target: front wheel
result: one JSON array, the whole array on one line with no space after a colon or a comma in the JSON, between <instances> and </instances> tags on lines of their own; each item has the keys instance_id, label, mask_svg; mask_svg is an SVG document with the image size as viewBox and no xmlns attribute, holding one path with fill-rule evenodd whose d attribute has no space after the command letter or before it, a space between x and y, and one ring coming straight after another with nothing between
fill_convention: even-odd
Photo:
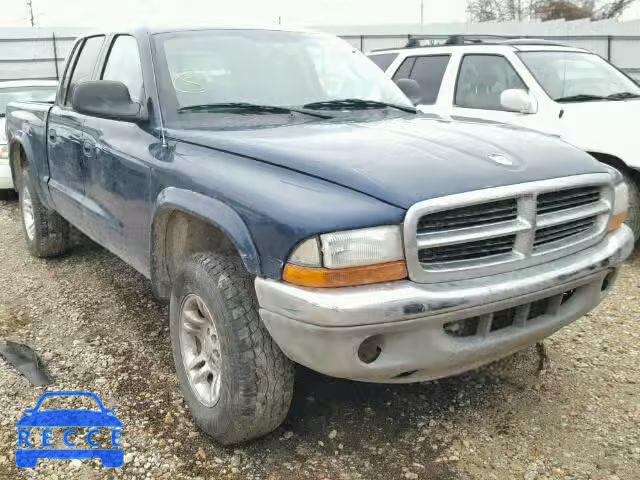
<instances>
[{"instance_id":1,"label":"front wheel","mask_svg":"<svg viewBox=\"0 0 640 480\"><path fill-rule=\"evenodd\" d=\"M202 253L194 255L185 263L173 282L170 306L170 330L177 375L186 401L198 426L222 444L238 443L267 434L279 426L287 415L293 392L294 370L293 363L287 359L273 340L259 317L257 301L252 279L237 256L228 254Z\"/></svg>"}]
</instances>

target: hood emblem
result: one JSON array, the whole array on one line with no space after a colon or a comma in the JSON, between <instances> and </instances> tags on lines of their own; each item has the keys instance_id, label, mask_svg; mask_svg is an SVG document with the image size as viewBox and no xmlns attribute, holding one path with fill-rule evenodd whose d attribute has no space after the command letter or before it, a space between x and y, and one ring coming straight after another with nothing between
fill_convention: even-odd
<instances>
[{"instance_id":1,"label":"hood emblem","mask_svg":"<svg viewBox=\"0 0 640 480\"><path fill-rule=\"evenodd\" d=\"M488 155L489 160L497 164L505 166L515 166L516 162L510 158L502 154L493 153Z\"/></svg>"}]
</instances>

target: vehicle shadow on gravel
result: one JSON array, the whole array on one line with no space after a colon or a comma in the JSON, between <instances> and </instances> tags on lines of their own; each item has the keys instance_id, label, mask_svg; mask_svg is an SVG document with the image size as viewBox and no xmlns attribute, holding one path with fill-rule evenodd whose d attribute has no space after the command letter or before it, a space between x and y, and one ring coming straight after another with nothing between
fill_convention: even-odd
<instances>
[{"instance_id":1,"label":"vehicle shadow on gravel","mask_svg":"<svg viewBox=\"0 0 640 480\"><path fill-rule=\"evenodd\" d=\"M524 397L528 386L536 381L538 358L533 347L504 360L462 375L430 382L390 385L362 383L328 377L301 367L297 370L295 392L290 412L283 426L271 435L250 443L246 450L257 453L267 448L285 461L292 451L298 452L319 449L329 456L352 455L370 467L363 472L365 478L395 478L398 471L414 472L420 476L407 478L451 479L463 478L456 467L460 452L464 449L460 439L465 437L460 430L461 418L472 417L481 422L485 411L494 410L507 396ZM503 432L509 431L509 412L504 412Z\"/></svg>"},{"instance_id":2,"label":"vehicle shadow on gravel","mask_svg":"<svg viewBox=\"0 0 640 480\"><path fill-rule=\"evenodd\" d=\"M536 352L531 348L493 364L465 374L429 382L402 384L380 384L364 383L328 377L304 368L298 368L296 388L290 412L285 425L295 430L301 430L306 435L324 435L333 428L339 429L344 423L358 427L348 435L356 439L366 440L376 436L385 437L387 441L396 441L409 432L414 433L425 425L435 425L472 411L478 411L491 404L507 390L522 390L528 382L527 373L534 379L537 360ZM518 374L516 370L527 370L525 375ZM519 381L513 380L514 376L520 376Z\"/></svg>"}]
</instances>

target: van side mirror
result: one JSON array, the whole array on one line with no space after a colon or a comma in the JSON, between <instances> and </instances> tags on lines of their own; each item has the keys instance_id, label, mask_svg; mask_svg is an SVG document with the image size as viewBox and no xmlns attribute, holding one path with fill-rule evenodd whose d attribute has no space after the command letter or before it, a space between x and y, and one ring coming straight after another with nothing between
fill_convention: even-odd
<instances>
[{"instance_id":1,"label":"van side mirror","mask_svg":"<svg viewBox=\"0 0 640 480\"><path fill-rule=\"evenodd\" d=\"M526 91L522 89L509 89L502 92L500 99L501 105L506 111L516 112L526 114L533 114L537 113L538 108L536 100Z\"/></svg>"},{"instance_id":2,"label":"van side mirror","mask_svg":"<svg viewBox=\"0 0 640 480\"><path fill-rule=\"evenodd\" d=\"M396 84L400 89L409 99L414 105L418 105L422 100L422 93L421 88L419 84L416 80L406 78L402 78L395 81Z\"/></svg>"},{"instance_id":3,"label":"van side mirror","mask_svg":"<svg viewBox=\"0 0 640 480\"><path fill-rule=\"evenodd\" d=\"M82 82L75 86L72 96L72 105L73 109L80 113L92 116L124 121L135 122L142 122L147 120L148 116L146 112L139 103L132 101L128 89L124 83L116 81L102 80Z\"/></svg>"}]
</instances>

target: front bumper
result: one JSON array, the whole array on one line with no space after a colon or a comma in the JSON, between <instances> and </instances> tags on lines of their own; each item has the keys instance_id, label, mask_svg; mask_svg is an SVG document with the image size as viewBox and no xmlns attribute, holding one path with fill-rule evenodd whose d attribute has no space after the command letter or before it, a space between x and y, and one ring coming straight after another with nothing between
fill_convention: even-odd
<instances>
[{"instance_id":1,"label":"front bumper","mask_svg":"<svg viewBox=\"0 0 640 480\"><path fill-rule=\"evenodd\" d=\"M0 190L7 189L13 189L14 185L12 179L11 172L8 159L0 159Z\"/></svg>"},{"instance_id":2,"label":"front bumper","mask_svg":"<svg viewBox=\"0 0 640 480\"><path fill-rule=\"evenodd\" d=\"M331 376L364 381L392 383L419 381L453 375L501 358L532 344L582 316L596 306L611 288L617 268L633 250L633 237L629 227L623 226L596 245L564 258L532 267L485 277L434 284L419 284L407 280L367 286L335 289L310 289L258 277L255 284L262 318L273 338L289 358L312 369ZM372 362L362 349L364 340L368 352L373 344L379 355ZM471 335L451 332L457 329L464 331L470 325L475 325L477 332Z\"/></svg>"}]
</instances>

